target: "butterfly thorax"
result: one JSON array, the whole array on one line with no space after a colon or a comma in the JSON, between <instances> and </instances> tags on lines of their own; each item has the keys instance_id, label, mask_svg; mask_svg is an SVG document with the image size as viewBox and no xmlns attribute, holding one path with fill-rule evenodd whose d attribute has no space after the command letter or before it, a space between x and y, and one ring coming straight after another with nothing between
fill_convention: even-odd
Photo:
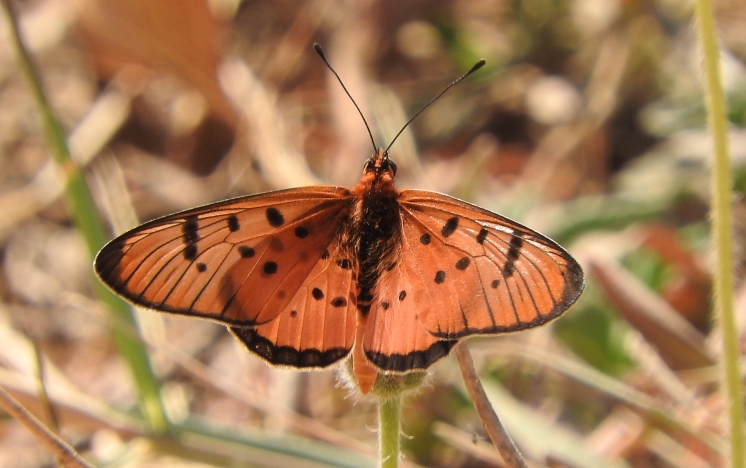
<instances>
[{"instance_id":1,"label":"butterfly thorax","mask_svg":"<svg viewBox=\"0 0 746 468\"><path fill-rule=\"evenodd\" d=\"M359 266L357 285L358 292L357 307L364 316L368 314L378 279L383 271L392 269L395 265L395 248L399 240L401 228L399 196L399 192L394 185L394 178L396 171L396 165L388 159L388 154L383 150L378 150L365 164L363 176L358 184L352 191L357 201L350 217L351 231L352 235L350 241Z\"/></svg>"}]
</instances>

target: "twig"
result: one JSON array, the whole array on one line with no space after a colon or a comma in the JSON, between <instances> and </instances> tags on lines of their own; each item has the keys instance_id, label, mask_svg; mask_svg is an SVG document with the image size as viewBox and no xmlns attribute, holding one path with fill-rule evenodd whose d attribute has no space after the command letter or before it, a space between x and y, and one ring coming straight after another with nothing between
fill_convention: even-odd
<instances>
[{"instance_id":1,"label":"twig","mask_svg":"<svg viewBox=\"0 0 746 468\"><path fill-rule=\"evenodd\" d=\"M488 435L499 452L509 468L526 468L527 466L520 453L500 421L490 403L478 377L466 343L462 341L454 347L456 356L458 360L467 390Z\"/></svg>"},{"instance_id":2,"label":"twig","mask_svg":"<svg viewBox=\"0 0 746 468\"><path fill-rule=\"evenodd\" d=\"M36 377L37 390L37 395L48 420L47 423L51 431L55 434L59 432L59 424L57 415L49 397L46 386L45 368L43 358L37 342L31 338L30 341L35 359L37 378Z\"/></svg>"},{"instance_id":3,"label":"twig","mask_svg":"<svg viewBox=\"0 0 746 468\"><path fill-rule=\"evenodd\" d=\"M52 453L62 466L69 468L92 468L74 449L48 429L36 418L0 387L0 407L18 422L28 429L35 437L36 440L47 448Z\"/></svg>"}]
</instances>

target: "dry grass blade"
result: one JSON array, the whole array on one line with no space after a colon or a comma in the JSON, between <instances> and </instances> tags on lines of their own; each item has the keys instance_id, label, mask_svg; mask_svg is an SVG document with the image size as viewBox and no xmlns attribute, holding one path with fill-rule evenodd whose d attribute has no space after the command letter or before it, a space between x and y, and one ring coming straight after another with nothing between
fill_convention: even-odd
<instances>
[{"instance_id":1,"label":"dry grass blade","mask_svg":"<svg viewBox=\"0 0 746 468\"><path fill-rule=\"evenodd\" d=\"M711 366L715 361L706 348L704 337L664 301L643 285L639 280L610 263L595 260L590 263L589 271L620 314L645 337L648 342L658 350L663 360L673 369Z\"/></svg>"},{"instance_id":2,"label":"dry grass blade","mask_svg":"<svg viewBox=\"0 0 746 468\"><path fill-rule=\"evenodd\" d=\"M18 422L28 429L42 445L46 447L57 459L62 466L72 468L91 468L93 467L80 457L74 449L48 429L37 419L14 399L2 388L0 388L0 407Z\"/></svg>"}]
</instances>

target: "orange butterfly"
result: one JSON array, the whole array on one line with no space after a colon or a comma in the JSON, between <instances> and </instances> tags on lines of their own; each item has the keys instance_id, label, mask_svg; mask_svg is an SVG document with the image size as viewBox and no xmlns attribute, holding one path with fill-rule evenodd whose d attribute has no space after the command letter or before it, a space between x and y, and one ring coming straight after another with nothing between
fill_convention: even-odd
<instances>
[{"instance_id":1,"label":"orange butterfly","mask_svg":"<svg viewBox=\"0 0 746 468\"><path fill-rule=\"evenodd\" d=\"M386 150L378 149L364 165L362 180L353 189L331 186L316 186L277 191L233 199L159 218L119 236L104 247L95 259L95 269L103 282L132 303L165 312L209 318L227 325L247 348L271 364L301 368L325 368L353 354L353 371L363 394L369 392L379 371L398 373L424 369L446 355L459 339L470 335L512 332L543 324L562 314L579 296L584 286L584 275L578 263L560 245L519 223L450 196L421 190L397 190L394 185L396 166ZM481 66L481 62L452 85Z\"/></svg>"}]
</instances>

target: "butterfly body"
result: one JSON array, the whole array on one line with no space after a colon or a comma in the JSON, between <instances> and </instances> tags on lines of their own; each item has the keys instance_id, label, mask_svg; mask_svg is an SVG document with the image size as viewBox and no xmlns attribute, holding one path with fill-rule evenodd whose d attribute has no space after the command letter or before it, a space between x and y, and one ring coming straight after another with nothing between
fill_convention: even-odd
<instances>
[{"instance_id":1,"label":"butterfly body","mask_svg":"<svg viewBox=\"0 0 746 468\"><path fill-rule=\"evenodd\" d=\"M280 191L229 200L154 220L118 237L102 249L95 261L96 272L113 290L135 304L167 312L209 318L227 325L246 347L270 363L300 368L327 367L352 353L354 373L364 394L371 388L378 372L404 372L426 368L447 354L458 339L471 335L509 332L540 325L560 315L576 300L584 286L583 272L575 260L553 241L511 220L446 195L416 190L398 191L394 185L396 167L385 150L378 150L366 163L361 181L353 189L319 186Z\"/></svg>"}]
</instances>

